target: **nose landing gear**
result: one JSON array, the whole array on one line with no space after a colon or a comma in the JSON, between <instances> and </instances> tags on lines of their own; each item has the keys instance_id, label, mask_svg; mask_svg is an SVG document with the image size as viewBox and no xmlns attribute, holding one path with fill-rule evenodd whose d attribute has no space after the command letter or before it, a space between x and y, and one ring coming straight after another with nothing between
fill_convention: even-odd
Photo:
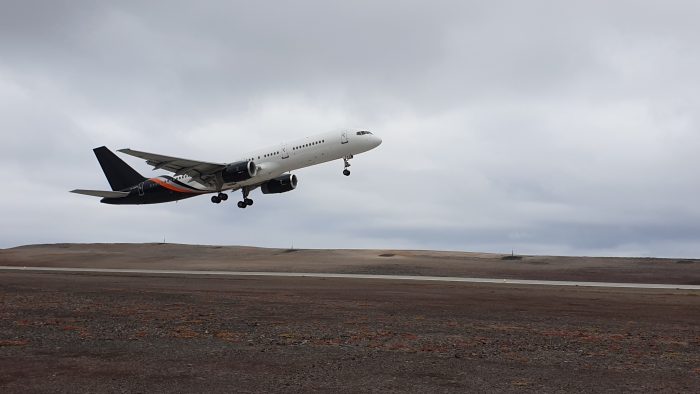
<instances>
[{"instance_id":1,"label":"nose landing gear","mask_svg":"<svg viewBox=\"0 0 700 394\"><path fill-rule=\"evenodd\" d=\"M351 166L350 162L348 161L354 157L351 155L348 156L346 156L343 158L344 162L344 166L343 175L348 176L350 175L350 171L347 168Z\"/></svg>"}]
</instances>

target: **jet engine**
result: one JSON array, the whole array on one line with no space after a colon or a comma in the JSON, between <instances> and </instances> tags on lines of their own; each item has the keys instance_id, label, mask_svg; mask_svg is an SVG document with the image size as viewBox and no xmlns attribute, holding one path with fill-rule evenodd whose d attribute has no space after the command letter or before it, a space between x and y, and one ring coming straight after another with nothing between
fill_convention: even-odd
<instances>
[{"instance_id":1,"label":"jet engine","mask_svg":"<svg viewBox=\"0 0 700 394\"><path fill-rule=\"evenodd\" d=\"M227 165L221 172L222 179L226 183L239 182L247 180L255 176L257 173L258 168L253 161L243 161L239 162L233 163Z\"/></svg>"},{"instance_id":2,"label":"jet engine","mask_svg":"<svg viewBox=\"0 0 700 394\"><path fill-rule=\"evenodd\" d=\"M287 192L295 189L297 185L297 179L296 175L288 174L281 176L270 180L261 185L261 190L263 194L274 194Z\"/></svg>"}]
</instances>

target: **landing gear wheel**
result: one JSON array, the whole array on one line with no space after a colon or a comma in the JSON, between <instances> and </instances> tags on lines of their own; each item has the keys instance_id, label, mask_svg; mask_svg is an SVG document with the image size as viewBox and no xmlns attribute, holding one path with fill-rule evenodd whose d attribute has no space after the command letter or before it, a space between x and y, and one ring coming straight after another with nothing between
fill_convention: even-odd
<instances>
[{"instance_id":1,"label":"landing gear wheel","mask_svg":"<svg viewBox=\"0 0 700 394\"><path fill-rule=\"evenodd\" d=\"M350 175L350 171L348 169L351 165L348 161L354 157L351 155L350 155L348 156L343 157L344 162L344 166L343 175L348 176Z\"/></svg>"},{"instance_id":2,"label":"landing gear wheel","mask_svg":"<svg viewBox=\"0 0 700 394\"><path fill-rule=\"evenodd\" d=\"M219 204L221 202L221 198L218 196L212 196L211 198L211 202L217 204Z\"/></svg>"},{"instance_id":3,"label":"landing gear wheel","mask_svg":"<svg viewBox=\"0 0 700 394\"><path fill-rule=\"evenodd\" d=\"M245 207L253 205L253 200L249 198L248 199L249 192L250 194L251 189L244 187L242 190L243 200L238 202L238 207L241 208L245 208Z\"/></svg>"},{"instance_id":4,"label":"landing gear wheel","mask_svg":"<svg viewBox=\"0 0 700 394\"><path fill-rule=\"evenodd\" d=\"M221 193L217 196L219 197L221 201L226 201L228 199L228 195L223 193Z\"/></svg>"}]
</instances>

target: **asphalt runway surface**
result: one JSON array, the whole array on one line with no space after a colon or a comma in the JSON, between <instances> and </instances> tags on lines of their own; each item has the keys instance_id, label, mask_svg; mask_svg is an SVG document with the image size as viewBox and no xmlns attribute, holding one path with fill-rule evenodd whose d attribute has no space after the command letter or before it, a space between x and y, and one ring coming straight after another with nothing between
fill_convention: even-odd
<instances>
[{"instance_id":1,"label":"asphalt runway surface","mask_svg":"<svg viewBox=\"0 0 700 394\"><path fill-rule=\"evenodd\" d=\"M700 285L690 285L643 283L586 282L580 281L524 280L520 279L492 278L477 278L430 276L392 275L318 273L288 272L224 271L188 270L117 269L94 268L46 267L22 267L0 266L0 270L9 271L29 271L44 272L126 274L163 275L230 276L294 277L350 279L387 280L412 281L448 282L477 283L486 283L506 285L562 286L649 289L700 290Z\"/></svg>"}]
</instances>

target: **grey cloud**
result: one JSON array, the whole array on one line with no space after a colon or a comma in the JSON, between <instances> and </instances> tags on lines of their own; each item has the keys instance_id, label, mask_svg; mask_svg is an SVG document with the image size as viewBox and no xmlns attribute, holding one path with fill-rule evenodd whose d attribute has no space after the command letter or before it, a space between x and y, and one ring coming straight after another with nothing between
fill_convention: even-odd
<instances>
[{"instance_id":1,"label":"grey cloud","mask_svg":"<svg viewBox=\"0 0 700 394\"><path fill-rule=\"evenodd\" d=\"M307 2L254 4L247 2L27 2L6 4L0 17L0 128L3 138L1 164L9 187L0 198L0 214L4 219L0 246L53 241L152 241L165 238L177 242L286 246L290 242L309 247L387 247L509 251L512 246L529 253L681 255L696 257L700 249L697 167L700 142L698 111L698 7L694 2L450 2ZM356 157L350 179L339 176L340 162L299 171L300 189L287 195L258 197L253 210L240 211L231 204L213 207L204 197L156 207L111 207L65 191L78 187L101 188L107 186L90 149L105 144L112 148L129 147L204 160L227 161L255 147L341 127L369 127L385 140L378 150ZM125 159L148 176L155 173L137 159Z\"/></svg>"}]
</instances>

